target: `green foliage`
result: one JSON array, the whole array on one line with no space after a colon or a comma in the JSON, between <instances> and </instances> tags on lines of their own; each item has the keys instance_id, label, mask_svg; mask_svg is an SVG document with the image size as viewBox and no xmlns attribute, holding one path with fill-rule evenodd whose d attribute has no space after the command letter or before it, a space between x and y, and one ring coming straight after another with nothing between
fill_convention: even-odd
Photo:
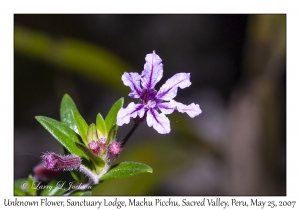
<instances>
[{"instance_id":1,"label":"green foliage","mask_svg":"<svg viewBox=\"0 0 300 210\"><path fill-rule=\"evenodd\" d=\"M153 169L149 166L145 164L141 163L128 161L129 162L123 162L115 165L111 167L109 171L103 176L102 175L101 180L104 180L114 178L123 178L133 176L138 174L147 172L152 173L153 171Z\"/></svg>"},{"instance_id":2,"label":"green foliage","mask_svg":"<svg viewBox=\"0 0 300 210\"><path fill-rule=\"evenodd\" d=\"M83 118L79 113L78 111L74 110L71 111L74 118L75 124L83 142L86 145L88 145L87 138L88 126L86 122Z\"/></svg>"},{"instance_id":3,"label":"green foliage","mask_svg":"<svg viewBox=\"0 0 300 210\"><path fill-rule=\"evenodd\" d=\"M46 188L41 192L41 196L56 196L61 195L65 193L65 190L61 188L60 187L60 186L57 181L58 180L53 180L45 186L47 186L47 188Z\"/></svg>"},{"instance_id":4,"label":"green foliage","mask_svg":"<svg viewBox=\"0 0 300 210\"><path fill-rule=\"evenodd\" d=\"M61 102L60 109L60 120L62 123L66 125L71 129L77 133L79 133L78 132L75 121L74 117L72 114L72 110L77 111L78 111L76 106L74 102L71 97L67 94L65 94Z\"/></svg>"},{"instance_id":5,"label":"green foliage","mask_svg":"<svg viewBox=\"0 0 300 210\"><path fill-rule=\"evenodd\" d=\"M92 195L92 191L88 190L90 191L76 191L70 194L70 196L91 196Z\"/></svg>"},{"instance_id":6,"label":"green foliage","mask_svg":"<svg viewBox=\"0 0 300 210\"><path fill-rule=\"evenodd\" d=\"M184 142L188 140L183 137L182 141L178 141L172 136L166 136L163 140L159 138L152 138L146 137L141 141L137 141L135 144L127 145L117 160L120 162L132 160L144 163L152 167L154 171L151 175L147 173L140 174L137 176L133 176L125 179L110 179L106 180L98 186L93 189L93 195L102 196L112 196L116 195L123 196L141 196L139 195L147 196L151 195L159 189L161 185L168 182L175 174L179 174L186 169L181 166L185 165L194 164L194 162L191 163L190 150L182 149L188 147ZM193 145L193 148L199 149L198 145ZM201 159L198 164L201 164ZM198 154L201 157L201 153Z\"/></svg>"},{"instance_id":7,"label":"green foliage","mask_svg":"<svg viewBox=\"0 0 300 210\"><path fill-rule=\"evenodd\" d=\"M29 175L27 182L27 191L29 195L36 195L37 193L37 189L36 189L34 181L32 175Z\"/></svg>"},{"instance_id":8,"label":"green foliage","mask_svg":"<svg viewBox=\"0 0 300 210\"><path fill-rule=\"evenodd\" d=\"M92 141L97 141L98 139L96 130L96 126L93 122L92 124L90 124L89 128L88 126L87 139L88 143L90 143Z\"/></svg>"},{"instance_id":9,"label":"green foliage","mask_svg":"<svg viewBox=\"0 0 300 210\"><path fill-rule=\"evenodd\" d=\"M125 98L120 98L111 108L107 115L105 119L106 126L108 133L109 133L112 128L115 124L117 120L117 115L119 110L123 107L124 99Z\"/></svg>"},{"instance_id":10,"label":"green foliage","mask_svg":"<svg viewBox=\"0 0 300 210\"><path fill-rule=\"evenodd\" d=\"M89 127L86 122L79 112L73 100L69 95L65 94L62 100L60 108L61 122L55 120L47 117L40 116L36 116L37 121L54 137L59 141L70 154L74 154L83 157L82 162L87 168L81 169L81 172L88 176L95 183L99 180L105 180L115 178L121 178L128 177L142 173L152 173L153 169L149 166L142 163L132 162L122 162L111 167L107 173L106 171L112 163L106 159L105 150L104 150L98 155L94 154L94 152L90 150L88 145L91 140L97 141L102 138L107 138L107 145L116 139L118 128L116 124L118 111L122 108L124 99L120 98L111 108L104 120L101 114L99 113L96 118L96 124L92 123ZM63 190L57 185L57 181L54 180L49 183L47 188L42 191L40 195L60 195L64 194ZM93 191L75 191L69 195L91 195ZM78 182L82 182L83 180L77 172L71 172L71 176ZM20 195L24 194L20 188L15 188L15 194ZM34 195L38 192L31 190L29 194ZM83 170L87 170L85 173Z\"/></svg>"},{"instance_id":11,"label":"green foliage","mask_svg":"<svg viewBox=\"0 0 300 210\"><path fill-rule=\"evenodd\" d=\"M46 117L41 116L37 116L36 118L48 132L60 142L71 154L75 154L81 157L87 158L86 157L86 156L81 150L76 147L75 142L80 142L80 138L79 137L74 131L64 124L53 119Z\"/></svg>"},{"instance_id":12,"label":"green foliage","mask_svg":"<svg viewBox=\"0 0 300 210\"><path fill-rule=\"evenodd\" d=\"M72 177L75 181L80 182L81 180L80 173L77 171L70 171Z\"/></svg>"},{"instance_id":13,"label":"green foliage","mask_svg":"<svg viewBox=\"0 0 300 210\"><path fill-rule=\"evenodd\" d=\"M21 189L14 186L14 196L25 196L26 194L26 192L25 192Z\"/></svg>"},{"instance_id":14,"label":"green foliage","mask_svg":"<svg viewBox=\"0 0 300 210\"><path fill-rule=\"evenodd\" d=\"M99 138L104 137L106 138L108 134L106 125L105 121L100 113L99 112L96 118L96 122L97 134Z\"/></svg>"},{"instance_id":15,"label":"green foliage","mask_svg":"<svg viewBox=\"0 0 300 210\"><path fill-rule=\"evenodd\" d=\"M76 143L76 146L87 155L92 162L93 162L96 169L97 174L99 174L104 166L105 164L105 160L104 160L100 157L96 155L88 148L84 145L79 143Z\"/></svg>"},{"instance_id":16,"label":"green foliage","mask_svg":"<svg viewBox=\"0 0 300 210\"><path fill-rule=\"evenodd\" d=\"M25 190L22 189L22 185L23 187L24 183L27 183L27 179L17 179L19 180L15 180L14 183L14 195L17 196L22 196L27 195L25 191Z\"/></svg>"},{"instance_id":17,"label":"green foliage","mask_svg":"<svg viewBox=\"0 0 300 210\"><path fill-rule=\"evenodd\" d=\"M117 132L118 130L118 126L115 124L110 131L108 135L107 141L107 145L112 142L112 141L116 139Z\"/></svg>"}]
</instances>

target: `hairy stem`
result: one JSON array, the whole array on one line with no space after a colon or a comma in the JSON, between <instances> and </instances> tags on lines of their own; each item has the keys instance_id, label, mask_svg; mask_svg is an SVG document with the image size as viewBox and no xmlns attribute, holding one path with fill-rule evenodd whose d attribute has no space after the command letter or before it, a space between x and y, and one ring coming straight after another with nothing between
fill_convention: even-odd
<instances>
[{"instance_id":1,"label":"hairy stem","mask_svg":"<svg viewBox=\"0 0 300 210\"><path fill-rule=\"evenodd\" d=\"M63 196L67 196L74 192L79 190L84 191L90 186L94 186L98 184L99 184L99 179L109 170L110 166L109 164L106 164L99 175L97 175L95 174L86 167L84 165L80 165L79 170L79 171L83 173L90 178L91 181L82 185L80 189L74 189L69 191L64 194L63 195Z\"/></svg>"},{"instance_id":2,"label":"hairy stem","mask_svg":"<svg viewBox=\"0 0 300 210\"><path fill-rule=\"evenodd\" d=\"M81 164L79 168L79 171L86 175L87 176L92 180L95 185L97 185L99 182L98 176L97 176L91 171L86 167L85 166Z\"/></svg>"}]
</instances>

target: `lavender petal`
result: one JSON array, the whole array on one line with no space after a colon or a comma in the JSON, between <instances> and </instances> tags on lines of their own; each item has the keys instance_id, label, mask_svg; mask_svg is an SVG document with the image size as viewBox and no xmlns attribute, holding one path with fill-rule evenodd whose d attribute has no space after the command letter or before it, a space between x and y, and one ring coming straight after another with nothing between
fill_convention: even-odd
<instances>
[{"instance_id":1,"label":"lavender petal","mask_svg":"<svg viewBox=\"0 0 300 210\"><path fill-rule=\"evenodd\" d=\"M171 107L175 107L173 108L175 109L182 113L186 113L192 118L193 118L198 115L202 113L202 110L201 110L199 105L194 103L189 104L191 105L186 105L179 102L174 101L176 100L172 100L167 104Z\"/></svg>"},{"instance_id":2,"label":"lavender petal","mask_svg":"<svg viewBox=\"0 0 300 210\"><path fill-rule=\"evenodd\" d=\"M160 99L167 101L171 100L172 99L177 95L177 90L179 86L182 89L187 87L191 85L190 78L190 73L177 73L172 77L166 81L166 82L160 89L157 94L157 98Z\"/></svg>"},{"instance_id":3,"label":"lavender petal","mask_svg":"<svg viewBox=\"0 0 300 210\"><path fill-rule=\"evenodd\" d=\"M121 108L118 113L117 116L117 124L118 126L122 126L124 124L128 124L130 120L130 118L136 118L138 114L140 116L138 117L143 117L145 112L144 106L141 104L135 104L132 102L126 107L128 108Z\"/></svg>"},{"instance_id":4,"label":"lavender petal","mask_svg":"<svg viewBox=\"0 0 300 210\"><path fill-rule=\"evenodd\" d=\"M140 86L140 82L141 76L137 73L129 73L125 72L122 76L122 80L124 84L125 85L130 87L132 91L129 95L130 97L135 98L139 98L141 94L142 91Z\"/></svg>"},{"instance_id":5,"label":"lavender petal","mask_svg":"<svg viewBox=\"0 0 300 210\"><path fill-rule=\"evenodd\" d=\"M156 110L152 109L148 109L150 110L147 113L147 118L146 118L148 126L150 127L153 126L153 128L161 134L165 134L170 132L170 122L169 120L163 113L159 114Z\"/></svg>"},{"instance_id":6,"label":"lavender petal","mask_svg":"<svg viewBox=\"0 0 300 210\"><path fill-rule=\"evenodd\" d=\"M169 114L173 113L174 109L175 109L174 105L169 103L170 102L165 102L167 103L158 103L157 106L163 114Z\"/></svg>"},{"instance_id":7,"label":"lavender petal","mask_svg":"<svg viewBox=\"0 0 300 210\"><path fill-rule=\"evenodd\" d=\"M161 58L153 51L153 53L151 54L147 54L145 59L146 61L145 65L144 66L144 70L142 71L141 78L141 82L143 87L147 89L153 89L157 82L158 82L161 80L163 73L163 67Z\"/></svg>"}]
</instances>

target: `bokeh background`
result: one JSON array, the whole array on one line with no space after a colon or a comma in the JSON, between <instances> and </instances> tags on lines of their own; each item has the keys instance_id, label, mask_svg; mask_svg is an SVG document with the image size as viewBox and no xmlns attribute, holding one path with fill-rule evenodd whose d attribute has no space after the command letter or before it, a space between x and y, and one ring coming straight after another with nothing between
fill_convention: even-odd
<instances>
[{"instance_id":1,"label":"bokeh background","mask_svg":"<svg viewBox=\"0 0 300 210\"><path fill-rule=\"evenodd\" d=\"M46 116L59 120L59 108L62 97L66 92L73 98L81 114L88 123L93 123L98 112L105 116L114 102L125 96L125 106L134 100L128 97L130 89L122 84L121 75L125 72L142 72L145 61L145 56L154 50L163 59L164 71L163 79L156 85L157 90L169 78L177 72L190 72L192 85L184 90L179 89L176 100L185 104L198 103L204 113L192 119L185 114L177 113L169 115L171 122L171 133L164 135L159 134L145 123L141 125L131 138L116 162L128 160L142 162L151 166L154 170L153 174L142 174L128 178L107 180L94 189L95 195L248 195L286 195L286 15L282 14L267 15L251 14L220 15L176 14L131 15L127 14L51 15L14 14L14 179L26 178L40 161L39 155L46 151L63 152L61 145L34 119L37 115ZM123 140L133 123L119 127L118 139Z\"/></svg>"}]
</instances>

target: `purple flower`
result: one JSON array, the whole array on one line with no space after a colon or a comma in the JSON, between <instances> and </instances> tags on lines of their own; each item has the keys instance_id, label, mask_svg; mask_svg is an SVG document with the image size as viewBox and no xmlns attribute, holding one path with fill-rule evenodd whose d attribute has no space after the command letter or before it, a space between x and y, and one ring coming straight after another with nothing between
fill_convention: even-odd
<instances>
[{"instance_id":1,"label":"purple flower","mask_svg":"<svg viewBox=\"0 0 300 210\"><path fill-rule=\"evenodd\" d=\"M170 120L164 115L171 114L175 109L182 113L187 113L190 117L194 117L198 115L202 112L198 104L185 105L172 99L177 95L178 86L182 89L190 86L191 85L189 73L178 73L166 81L166 83L157 91L154 89L155 85L159 82L163 74L163 67L161 58L153 50L153 54L147 54L145 59L146 61L141 76L137 73L129 73L125 72L122 77L124 85L129 86L131 89L130 97L139 99L138 105L132 102L125 108L121 108L117 116L117 125L121 126L125 123L128 124L131 118L136 118L138 115L141 119L145 115L148 126L151 126L161 134L165 134L170 132Z\"/></svg>"}]
</instances>

